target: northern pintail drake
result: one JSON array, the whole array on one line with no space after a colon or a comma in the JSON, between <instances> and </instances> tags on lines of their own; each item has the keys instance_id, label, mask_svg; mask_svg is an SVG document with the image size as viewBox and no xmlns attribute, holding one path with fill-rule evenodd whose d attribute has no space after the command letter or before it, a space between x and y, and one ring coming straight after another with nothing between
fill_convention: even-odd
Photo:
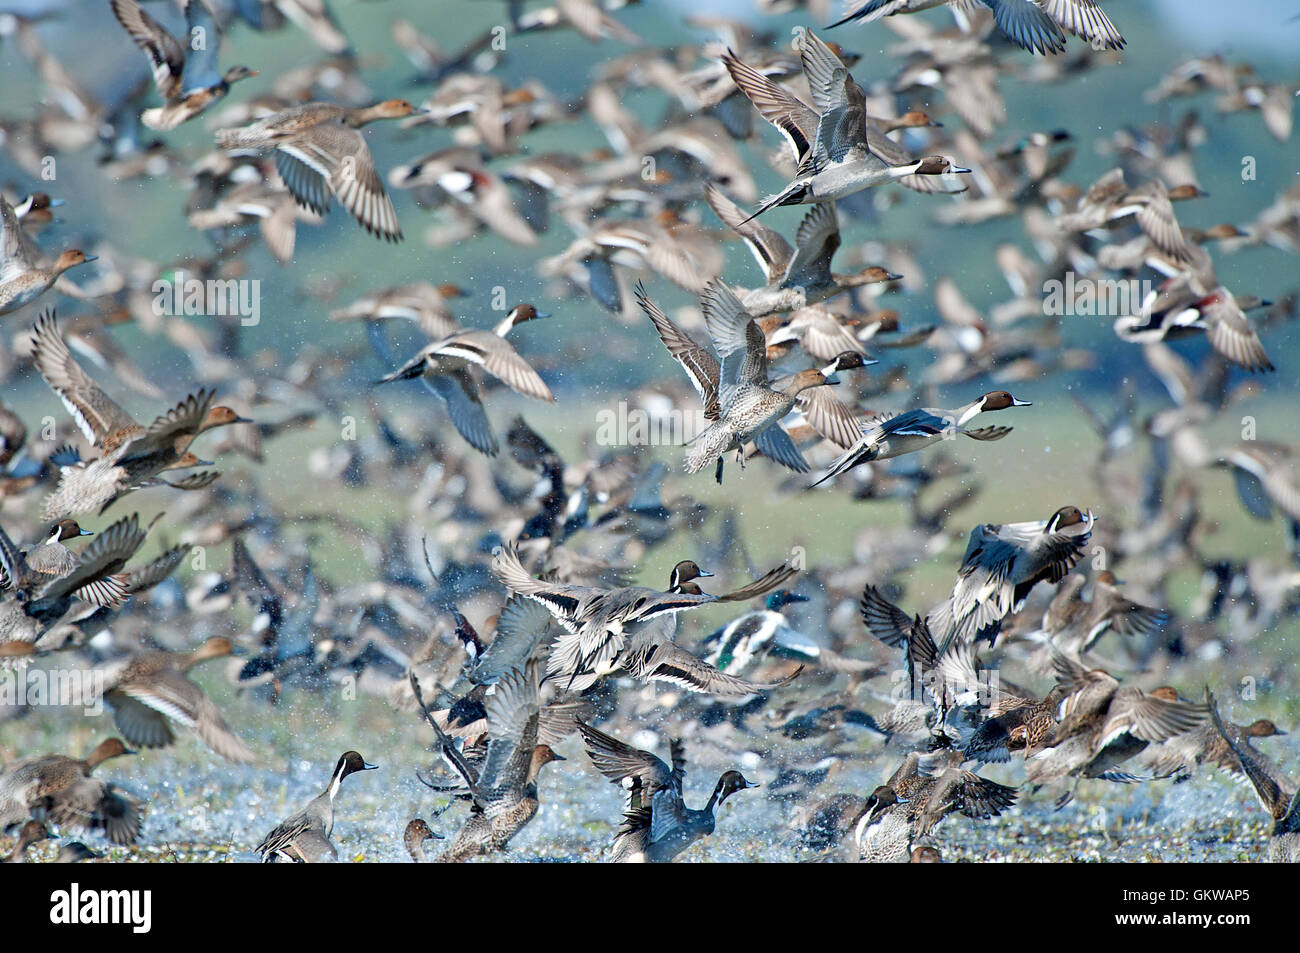
<instances>
[{"instance_id":1,"label":"northern pintail drake","mask_svg":"<svg viewBox=\"0 0 1300 953\"><path fill-rule=\"evenodd\" d=\"M203 0L186 0L185 9L187 42L181 43L139 6L138 0L110 0L115 17L150 61L156 88L166 101L164 107L145 110L140 119L151 129L169 130L198 115L227 94L232 83L259 74L245 66L234 66L219 74L217 68L217 57L221 38L214 19Z\"/></svg>"},{"instance_id":2,"label":"northern pintail drake","mask_svg":"<svg viewBox=\"0 0 1300 953\"><path fill-rule=\"evenodd\" d=\"M716 823L715 812L733 793L757 786L744 778L738 771L728 770L721 775L705 807L697 810L688 808L683 801L685 762L682 741L670 738L671 767L652 753L628 745L586 724L580 724L579 728L592 764L601 774L628 790L628 805L613 845L611 861L629 863L668 863L701 839L713 833Z\"/></svg>"},{"instance_id":3,"label":"northern pintail drake","mask_svg":"<svg viewBox=\"0 0 1300 953\"><path fill-rule=\"evenodd\" d=\"M554 401L555 397L540 376L504 337L513 327L522 322L548 316L540 313L530 304L522 304L515 307L493 330L461 329L428 344L402 366L380 380L379 384L402 380L421 379L427 388L442 400L457 431L476 449L488 456L496 456L499 447L470 368L478 367L505 383L515 392L543 401Z\"/></svg>"},{"instance_id":4,"label":"northern pintail drake","mask_svg":"<svg viewBox=\"0 0 1300 953\"><path fill-rule=\"evenodd\" d=\"M861 435L840 458L835 461L826 474L811 485L816 486L869 461L889 458L918 451L940 440L953 439L957 433L981 441L1000 440L1012 431L1011 427L993 426L970 429L966 425L981 413L1031 405L1005 391L992 391L964 406L951 410L922 408L895 415L879 414L860 423Z\"/></svg>"},{"instance_id":5,"label":"northern pintail drake","mask_svg":"<svg viewBox=\"0 0 1300 953\"><path fill-rule=\"evenodd\" d=\"M1091 536L1094 515L1066 505L1044 520L1005 524L984 524L972 530L952 594L928 615L930 627L941 640L941 655L954 640L971 643L979 639L996 640L1003 618L1022 608L1032 588L1040 581L1059 582L1078 562Z\"/></svg>"},{"instance_id":6,"label":"northern pintail drake","mask_svg":"<svg viewBox=\"0 0 1300 953\"><path fill-rule=\"evenodd\" d=\"M26 236L12 206L0 194L0 315L14 312L46 292L64 272L79 265L96 260L94 256L88 256L79 249L64 250L50 266L40 265L40 252Z\"/></svg>"},{"instance_id":7,"label":"northern pintail drake","mask_svg":"<svg viewBox=\"0 0 1300 953\"><path fill-rule=\"evenodd\" d=\"M359 128L373 121L409 116L414 110L408 101L394 99L361 108L316 102L281 110L242 128L219 130L216 134L217 147L229 151L275 151L275 166L286 187L300 204L322 216L329 210L331 192L352 216L372 235L395 242L403 238L392 204Z\"/></svg>"},{"instance_id":8,"label":"northern pintail drake","mask_svg":"<svg viewBox=\"0 0 1300 953\"><path fill-rule=\"evenodd\" d=\"M815 639L791 626L782 611L785 606L808 601L808 597L782 589L771 593L765 601L763 609L744 614L707 636L701 645L709 650L703 660L725 674L739 675L761 656L768 655L809 664L835 672L845 672L860 675L879 670L874 663L844 656L822 645Z\"/></svg>"},{"instance_id":9,"label":"northern pintail drake","mask_svg":"<svg viewBox=\"0 0 1300 953\"><path fill-rule=\"evenodd\" d=\"M765 601L763 609L747 613L711 633L702 643L710 650L703 660L725 673L737 673L744 670L762 652L770 647L791 646L794 652L809 644L809 639L792 628L781 610L787 605L808 601L808 597L783 589L772 592Z\"/></svg>"},{"instance_id":10,"label":"northern pintail drake","mask_svg":"<svg viewBox=\"0 0 1300 953\"><path fill-rule=\"evenodd\" d=\"M304 863L334 862L338 859L337 851L330 839L334 824L334 802L344 778L359 771L374 770L379 766L367 763L357 751L349 750L340 757L332 774L327 788L300 811L288 817L267 834L254 850L261 855L265 863L287 862Z\"/></svg>"},{"instance_id":11,"label":"northern pintail drake","mask_svg":"<svg viewBox=\"0 0 1300 953\"><path fill-rule=\"evenodd\" d=\"M24 591L31 586L39 586L54 579L71 573L79 566L80 560L74 552L64 545L62 541L93 535L91 531L83 529L75 520L63 519L54 523L51 530L42 542L30 548L18 552L17 564L11 567L7 564L13 550L12 541L0 543L0 590L11 588Z\"/></svg>"},{"instance_id":12,"label":"northern pintail drake","mask_svg":"<svg viewBox=\"0 0 1300 953\"><path fill-rule=\"evenodd\" d=\"M895 281L903 277L878 266L869 266L852 275L834 274L831 269L832 259L841 242L837 217L833 203L818 204L806 214L796 233L796 247L792 247L779 233L755 220L747 220L744 212L711 183L706 189L706 199L722 221L743 238L763 271L766 284L763 288L736 291L744 307L754 315L795 310L827 299L847 290L873 283ZM846 346L838 347L826 360L846 349L860 349L851 336Z\"/></svg>"},{"instance_id":13,"label":"northern pintail drake","mask_svg":"<svg viewBox=\"0 0 1300 953\"><path fill-rule=\"evenodd\" d=\"M741 601L767 593L789 579L796 570L784 564L744 587L721 596L703 593L693 581L710 574L688 559L674 566L666 592L635 585L610 589L543 582L527 573L513 549L504 547L493 556L492 571L507 588L544 605L565 630L552 647L547 678L561 679L567 689L581 691L623 666L639 679L672 681L694 691L748 695L772 686L761 686L720 673L671 641L676 613L720 601Z\"/></svg>"},{"instance_id":14,"label":"northern pintail drake","mask_svg":"<svg viewBox=\"0 0 1300 953\"><path fill-rule=\"evenodd\" d=\"M33 578L23 556L4 531L0 528L0 578L4 588L11 588L16 581L25 581L27 588L15 590L15 598L0 601L0 644L11 640L33 642L67 613L76 599L98 606L112 608L119 606L128 596L127 577L120 571L144 542L147 531L139 526L138 517L134 514L109 526L78 554L75 564L66 572Z\"/></svg>"},{"instance_id":15,"label":"northern pintail drake","mask_svg":"<svg viewBox=\"0 0 1300 953\"><path fill-rule=\"evenodd\" d=\"M409 821L403 832L403 844L414 863L423 863L427 862L424 850L424 842L433 839L442 839L442 835L433 832L423 818L416 818Z\"/></svg>"},{"instance_id":16,"label":"northern pintail drake","mask_svg":"<svg viewBox=\"0 0 1300 953\"><path fill-rule=\"evenodd\" d=\"M970 172L955 166L944 156L929 156L894 166L871 145L864 93L837 55L809 30L800 39L801 62L817 109L813 109L729 53L723 59L740 89L749 97L756 109L784 135L792 149L797 166L795 179L782 191L764 200L750 218L755 218L775 206L818 203L847 197L859 191L912 176Z\"/></svg>"},{"instance_id":17,"label":"northern pintail drake","mask_svg":"<svg viewBox=\"0 0 1300 953\"><path fill-rule=\"evenodd\" d=\"M462 781L472 800L469 819L438 858L439 862L463 862L473 857L505 850L510 840L532 820L539 808L537 778L545 764L562 759L549 745L538 743L540 661L532 659L521 669L513 669L497 680L492 691L484 697L488 726L487 748L482 762L476 769L462 755L425 706L413 672L409 676L417 700L439 740L444 759Z\"/></svg>"},{"instance_id":18,"label":"northern pintail drake","mask_svg":"<svg viewBox=\"0 0 1300 953\"><path fill-rule=\"evenodd\" d=\"M833 374L814 368L774 381L769 379L765 337L753 318L726 284L710 281L701 300L707 326L717 357L698 345L675 326L638 285L637 301L654 324L670 354L682 365L704 404L704 416L713 423L695 438L695 444L687 456L686 471L695 474L717 461L717 477L720 482L722 458L734 449L743 465L743 445L752 439L761 454L797 472L807 472L808 464L779 423L810 389L839 382ZM845 406L840 418L852 419L852 413Z\"/></svg>"},{"instance_id":19,"label":"northern pintail drake","mask_svg":"<svg viewBox=\"0 0 1300 953\"><path fill-rule=\"evenodd\" d=\"M103 681L104 700L112 707L116 724L123 737L136 746L150 748L166 747L174 742L173 723L192 729L203 743L220 756L235 762L254 762L258 757L228 726L217 707L188 676L189 669L205 661L230 655L234 648L226 637L212 636L191 652L177 653L159 650L135 653L96 668Z\"/></svg>"},{"instance_id":20,"label":"northern pintail drake","mask_svg":"<svg viewBox=\"0 0 1300 953\"><path fill-rule=\"evenodd\" d=\"M1066 33L1073 34L1098 49L1123 50L1125 41L1096 0L975 0L990 11L1000 31L1023 50L1039 54L1060 53L1066 49ZM974 6L971 0L846 0L846 14L831 27L854 21L871 22L887 16L913 13L946 5L956 12Z\"/></svg>"},{"instance_id":21,"label":"northern pintail drake","mask_svg":"<svg viewBox=\"0 0 1300 953\"><path fill-rule=\"evenodd\" d=\"M140 829L140 805L137 799L90 775L93 770L107 760L131 753L118 738L109 738L102 742L82 760L59 754L46 755L16 761L0 775L0 830L31 817L38 820L47 818L56 825L92 832L103 832L112 843L122 845L134 844Z\"/></svg>"},{"instance_id":22,"label":"northern pintail drake","mask_svg":"<svg viewBox=\"0 0 1300 953\"><path fill-rule=\"evenodd\" d=\"M1265 306L1269 303L1252 295L1238 298L1218 281L1207 257L1195 259L1203 265L1177 274L1149 293L1136 314L1122 315L1115 319L1114 330L1121 339L1137 343L1161 341L1203 333L1215 351L1235 364L1253 372L1272 372L1275 368L1245 311Z\"/></svg>"},{"instance_id":23,"label":"northern pintail drake","mask_svg":"<svg viewBox=\"0 0 1300 953\"><path fill-rule=\"evenodd\" d=\"M33 233L55 221L53 209L63 205L64 200L52 198L47 192L37 191L28 194L13 204L14 213L25 229Z\"/></svg>"},{"instance_id":24,"label":"northern pintail drake","mask_svg":"<svg viewBox=\"0 0 1300 953\"><path fill-rule=\"evenodd\" d=\"M1211 721L1237 757L1260 802L1273 821L1266 857L1271 863L1300 863L1300 788L1274 772L1264 763L1223 724L1213 692L1206 688L1206 700Z\"/></svg>"}]
</instances>

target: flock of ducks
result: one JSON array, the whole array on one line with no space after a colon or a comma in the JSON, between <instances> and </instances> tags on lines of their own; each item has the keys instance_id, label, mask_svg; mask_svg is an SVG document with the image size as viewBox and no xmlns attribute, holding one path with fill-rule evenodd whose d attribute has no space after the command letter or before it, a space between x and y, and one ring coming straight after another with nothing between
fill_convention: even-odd
<instances>
[{"instance_id":1,"label":"flock of ducks","mask_svg":"<svg viewBox=\"0 0 1300 953\"><path fill-rule=\"evenodd\" d=\"M225 715L190 672L219 659L239 692L297 717L342 688L379 696L434 755L432 765L379 766L415 775L438 807L390 836L418 862L503 854L564 782L555 762L614 781L626 797L607 859L666 863L713 833L730 798L768 796L787 806L805 860L941 861L944 820L958 815L997 832L1014 810L1059 810L1100 784L1173 784L1212 768L1249 782L1268 815L1267 858L1300 861L1298 777L1254 745L1283 733L1269 718L1230 722L1210 687L1166 685L1199 661L1250 659L1260 704L1276 710L1291 667L1269 659L1265 638L1300 612L1300 447L1249 433L1226 445L1220 436L1274 368L1261 337L1295 317L1297 293L1273 305L1219 277L1235 252L1300 251L1300 192L1291 186L1250 222L1191 228L1178 220L1205 193L1195 181L1196 148L1218 134L1190 108L1175 123L1120 127L1102 145L1118 165L1094 183L1071 181L1072 135L1062 129L1005 142L1004 82L1053 84L1068 74L1117 68L1126 40L1095 0L868 0L849 5L834 44L804 25L789 49L741 23L694 17L721 41L657 49L619 20L620 4L586 0L509 13L508 37L571 30L610 51L583 95L568 102L533 79L509 85L494 30L452 52L403 19L391 31L428 98L375 100L359 57L325 1L104 0L150 72L120 103L100 102L45 45L53 21L0 11L0 50L49 94L0 121L0 149L32 180L41 156L101 148L102 190L142 177L188 187L187 221L214 243L209 258L143 266L105 240L92 256L54 241L78 208L33 188L0 196L0 310L14 339L0 421L0 676L50 669L85 676L65 705L107 706L117 729L85 756L0 749L0 818L12 862L73 831L126 849L145 842L167 803L133 793L129 765L192 739L226 761L277 777L245 718ZM537 264L555 312L592 307L591 323L648 324L689 381L619 382L630 405L654 416L689 408L702 423L684 442L683 494L668 498L663 454L593 440L576 392L524 327L551 315L517 302L492 329L459 322L464 274L373 290L327 316L365 339L338 353L307 340L296 354L244 354L236 315L161 315L149 306L152 283L182 267L204 281L252 276L255 235L278 263L293 261L298 227L349 229L333 202L374 238L397 244L415 212L396 190L439 212L430 243L470 242L484 230L525 249L567 226L573 243ZM1023 238L992 249L1013 296L982 314L946 276L929 286L933 310L900 293L928 289L905 245L880 241L842 250L841 222L885 214L898 202L927 206L953 235L994 218L1021 223ZM1041 382L1094 366L1095 348L1068 347L1040 289L1065 278L1151 281L1109 340L1161 394L1143 417L1128 377L1113 415L1099 396L1075 407ZM1008 473L997 490L1026 520L949 526L978 491L965 460L1037 412L1009 386L1084 419L1099 443L1077 440L1079 485L1057 489ZM1212 92L1222 113L1260 111L1270 136L1289 141L1294 90L1216 57L1184 62L1147 95L1163 108ZM798 513L804 501L865 517L853 558L841 566L798 550L765 572L755 571L741 515ZM317 798L235 839L266 862L336 861L335 804L345 779L378 767L346 750ZM247 31L284 29L287 19L323 50L323 64L284 71L268 91L236 103L256 69L219 65ZM1223 559L1205 539L1237 504L1210 510L1207 482L1227 470L1261 538L1281 512L1288 558ZM374 431L313 452L303 474L275 462L278 445L361 407ZM383 172L362 130L381 119L454 143ZM597 151L537 153L527 141L540 127L589 121L609 142ZM165 376L149 376L113 337L131 323L178 353ZM503 389L574 414L561 424L493 423L514 398ZM314 501L307 482L390 494L377 526L333 493ZM739 287L721 278L731 237L752 251L764 283ZM902 581L922 564L941 573L943 597L922 611ZM208 150L184 154L139 128L166 134L188 123L210 125ZM687 781L688 756L727 765L701 808ZM781 552L815 529L772 517L763 546ZM41 380L67 413L38 422L22 387ZM662 588L630 582L657 549L677 561ZM866 35L894 38L894 67L849 52ZM889 762L875 788L846 780L867 750ZM669 103L657 128L628 106L651 87ZM711 634L692 633L678 616L700 609L732 615ZM792 238L768 224L771 208L808 206ZM785 185L761 199L743 147ZM722 482L725 461L738 463L721 504L683 495ZM0 712L0 724L51 713L20 698ZM343 575L316 569L340 545L356 552ZM893 501L911 517L900 527L867 515ZM940 387L973 395L953 410L931 406ZM669 284L695 297L699 309L663 307ZM57 860L95 859L101 852L67 841ZM130 507L145 495L167 510L148 522ZM1175 612L1174 576L1201 591ZM914 365L868 372L896 349ZM948 6L956 22L901 15ZM393 336L426 337L403 361ZM226 568L205 560L220 545L232 553ZM740 584L715 587L708 564ZM389 416L404 397L419 417Z\"/></svg>"}]
</instances>

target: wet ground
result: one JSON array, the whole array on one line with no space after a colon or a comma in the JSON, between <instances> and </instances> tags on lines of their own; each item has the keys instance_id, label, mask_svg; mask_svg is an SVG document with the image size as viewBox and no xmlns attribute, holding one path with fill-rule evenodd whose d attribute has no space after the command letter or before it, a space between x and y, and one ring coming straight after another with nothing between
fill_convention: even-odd
<instances>
[{"instance_id":1,"label":"wet ground","mask_svg":"<svg viewBox=\"0 0 1300 953\"><path fill-rule=\"evenodd\" d=\"M413 773L434 760L424 748L428 734L413 714L395 711L384 700L364 696L348 703L306 691L297 694L291 715L249 695L239 697L216 674L202 680L221 702L231 724L269 757L265 766L233 766L219 760L186 734L173 749L146 752L105 764L98 772L149 802L140 842L134 849L110 847L96 837L81 838L113 860L154 863L255 861L251 849L279 820L319 793L341 751L354 747L381 769L349 777L339 797L334 838L341 860L373 862L407 861L400 834L411 817L430 817L447 799L420 784ZM1206 771L1189 781L1126 785L1086 781L1074 802L1058 812L1053 806L1060 789L1021 792L1020 802L999 820L975 821L954 815L940 826L931 840L949 861L1246 861L1258 858L1266 841L1266 820L1248 787ZM687 735L687 802L699 806L706 800L719 772L733 766L764 786L735 795L720 811L716 833L681 857L682 861L786 862L816 859L817 852L801 847L791 821L808 801L799 788L773 789L779 763L816 761L817 745L767 737L755 717L752 735L731 734L738 758L720 757L729 732ZM569 760L549 765L542 775L540 815L516 838L506 859L520 862L602 860L620 819L622 792L594 773L574 736L559 749ZM0 743L6 756L52 750L81 752L111 730L111 724L60 711L0 724ZM850 725L835 732L836 750L854 755L818 787L815 798L843 791L864 794L887 777L903 754L868 731ZM1285 765L1296 763L1295 735L1265 740L1263 747ZM430 823L439 834L453 835L467 808L459 803ZM1014 785L1023 778L1019 765L986 767L982 774ZM664 754L667 744L656 731L644 730L630 740ZM52 857L55 842L34 849L34 859ZM675 715L645 720L672 729Z\"/></svg>"}]
</instances>

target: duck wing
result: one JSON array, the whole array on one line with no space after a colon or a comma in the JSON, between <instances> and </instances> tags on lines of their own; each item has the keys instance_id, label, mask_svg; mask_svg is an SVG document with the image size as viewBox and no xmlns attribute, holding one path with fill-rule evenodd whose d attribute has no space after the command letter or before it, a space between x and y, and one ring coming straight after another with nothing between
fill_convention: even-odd
<instances>
[{"instance_id":1,"label":"duck wing","mask_svg":"<svg viewBox=\"0 0 1300 953\"><path fill-rule=\"evenodd\" d=\"M755 258L769 283L780 279L787 271L795 251L779 233L755 219L750 218L714 184L710 183L706 188L706 199L723 223L740 235Z\"/></svg>"},{"instance_id":2,"label":"duck wing","mask_svg":"<svg viewBox=\"0 0 1300 953\"><path fill-rule=\"evenodd\" d=\"M520 561L516 550L509 546L504 546L492 556L491 571L504 586L511 591L530 598L546 607L554 618L570 632L576 634L579 630L579 616L592 601L608 591L593 587L573 586L538 580L527 572Z\"/></svg>"},{"instance_id":3,"label":"duck wing","mask_svg":"<svg viewBox=\"0 0 1300 953\"><path fill-rule=\"evenodd\" d=\"M654 639L631 647L622 661L629 674L636 678L647 681L663 681L678 685L696 693L737 697L741 697L775 689L789 683L803 671L803 666L787 677L772 683L756 683L723 673L668 639Z\"/></svg>"},{"instance_id":4,"label":"duck wing","mask_svg":"<svg viewBox=\"0 0 1300 953\"><path fill-rule=\"evenodd\" d=\"M723 282L714 280L710 282L701 297L701 306L705 317L706 327L720 358L719 390L721 403L725 406L737 386L742 383L768 384L768 373L765 337L737 297Z\"/></svg>"},{"instance_id":5,"label":"duck wing","mask_svg":"<svg viewBox=\"0 0 1300 953\"><path fill-rule=\"evenodd\" d=\"M782 585L798 573L798 569L787 563L783 563L746 585L722 595L715 597L711 597L713 601L726 602L746 601L753 598L764 595Z\"/></svg>"},{"instance_id":6,"label":"duck wing","mask_svg":"<svg viewBox=\"0 0 1300 953\"><path fill-rule=\"evenodd\" d=\"M777 422L752 437L753 442L762 455L797 473L805 473L810 469L808 464L788 434Z\"/></svg>"},{"instance_id":7,"label":"duck wing","mask_svg":"<svg viewBox=\"0 0 1300 953\"><path fill-rule=\"evenodd\" d=\"M781 133L791 147L796 164L801 167L811 151L816 136L819 119L818 113L761 73L739 60L729 49L721 59L736 85L765 119Z\"/></svg>"},{"instance_id":8,"label":"duck wing","mask_svg":"<svg viewBox=\"0 0 1300 953\"><path fill-rule=\"evenodd\" d=\"M592 764L598 772L616 783L629 779L640 781L640 790L648 801L660 790L670 790L680 794L681 779L684 773L684 763L680 741L674 739L670 741L673 763L672 768L652 753L629 745L579 720L577 727Z\"/></svg>"},{"instance_id":9,"label":"duck wing","mask_svg":"<svg viewBox=\"0 0 1300 953\"><path fill-rule=\"evenodd\" d=\"M111 7L116 18L137 45L147 56L152 66L154 83L161 95L169 100L177 98L182 90L182 77L185 67L186 53L173 36L139 6L137 0L111 0ZM214 28L211 35L217 35Z\"/></svg>"},{"instance_id":10,"label":"duck wing","mask_svg":"<svg viewBox=\"0 0 1300 953\"><path fill-rule=\"evenodd\" d=\"M112 785L93 777L81 777L46 800L46 812L57 825L74 827L88 831L103 831L113 844L130 845L136 840L140 826L139 804L135 799L118 790Z\"/></svg>"},{"instance_id":11,"label":"duck wing","mask_svg":"<svg viewBox=\"0 0 1300 953\"><path fill-rule=\"evenodd\" d=\"M499 445L473 379L465 370L445 373L433 374L421 377L425 386L443 400L453 425L463 438L477 450L490 457L495 457L499 452Z\"/></svg>"},{"instance_id":12,"label":"duck wing","mask_svg":"<svg viewBox=\"0 0 1300 953\"><path fill-rule=\"evenodd\" d=\"M995 21L1001 31L1017 45L1028 51L1042 54L1063 52L1065 48L1065 38L1055 22L1035 0L981 0L993 12Z\"/></svg>"},{"instance_id":13,"label":"duck wing","mask_svg":"<svg viewBox=\"0 0 1300 953\"><path fill-rule=\"evenodd\" d=\"M677 326L649 297L642 284L638 282L635 291L636 300L653 324L662 342L672 356L683 368L704 405L704 412L707 419L716 420L720 414L718 395L720 368L718 361L708 349L698 344Z\"/></svg>"},{"instance_id":14,"label":"duck wing","mask_svg":"<svg viewBox=\"0 0 1300 953\"><path fill-rule=\"evenodd\" d=\"M112 693L118 700L124 696L135 704L125 706L116 713L119 727L132 743L157 747L149 741L160 736L157 726L149 727L141 706L196 732L203 743L220 756L234 762L249 763L256 761L258 757L228 726L214 703L204 695L200 687L179 671L163 669L144 681L120 683ZM127 733L137 729L142 731L138 741ZM119 714L124 709L126 713L124 717Z\"/></svg>"},{"instance_id":15,"label":"duck wing","mask_svg":"<svg viewBox=\"0 0 1300 953\"><path fill-rule=\"evenodd\" d=\"M321 215L328 210L327 188L368 232L394 242L403 238L394 209L376 170L373 158L360 131L339 123L322 122L276 144L276 165L285 185L300 204ZM294 162L284 162L285 155Z\"/></svg>"},{"instance_id":16,"label":"duck wing","mask_svg":"<svg viewBox=\"0 0 1300 953\"><path fill-rule=\"evenodd\" d=\"M803 31L800 44L801 65L809 86L814 106L821 117L831 110L845 105L844 79L836 75L838 71L847 76L848 71L841 59L818 37L811 31Z\"/></svg>"},{"instance_id":17,"label":"duck wing","mask_svg":"<svg viewBox=\"0 0 1300 953\"><path fill-rule=\"evenodd\" d=\"M555 397L538 374L506 340L491 332L473 330L460 332L434 344L430 350L431 355L457 358L480 366L518 393L541 400L554 401Z\"/></svg>"},{"instance_id":18,"label":"duck wing","mask_svg":"<svg viewBox=\"0 0 1300 953\"><path fill-rule=\"evenodd\" d=\"M1250 746L1240 742L1235 733L1228 730L1221 718L1214 695L1207 686L1205 693L1209 716L1215 728L1239 760L1243 771L1250 782L1263 808L1275 821L1287 816L1288 811L1294 815L1296 797L1300 797L1299 789L1289 808L1278 780L1255 755Z\"/></svg>"},{"instance_id":19,"label":"duck wing","mask_svg":"<svg viewBox=\"0 0 1300 953\"><path fill-rule=\"evenodd\" d=\"M819 434L842 450L846 450L854 446L861 434L859 419L851 407L834 395L829 387L816 387L804 391L796 397L796 403L808 424Z\"/></svg>"},{"instance_id":20,"label":"duck wing","mask_svg":"<svg viewBox=\"0 0 1300 953\"><path fill-rule=\"evenodd\" d=\"M139 527L137 514L120 520L98 535L82 553L77 568L72 572L49 582L38 592L37 597L42 600L57 600L70 595L101 607L115 608L123 603L128 595L124 578L116 574L143 543L147 532Z\"/></svg>"},{"instance_id":21,"label":"duck wing","mask_svg":"<svg viewBox=\"0 0 1300 953\"><path fill-rule=\"evenodd\" d=\"M4 283L24 273L36 264L14 210L5 197L0 194L0 283Z\"/></svg>"},{"instance_id":22,"label":"duck wing","mask_svg":"<svg viewBox=\"0 0 1300 953\"><path fill-rule=\"evenodd\" d=\"M214 19L203 0L188 0L185 9L187 24L187 34L191 39L179 81L179 95L183 97L189 93L211 89L223 80L217 65L221 36ZM202 36L202 46L195 46L194 40Z\"/></svg>"},{"instance_id":23,"label":"duck wing","mask_svg":"<svg viewBox=\"0 0 1300 953\"><path fill-rule=\"evenodd\" d=\"M506 788L523 784L538 738L539 701L538 696L539 666L536 660L530 660L523 669L512 669L496 681L484 700L489 736L486 755L480 769L478 785L481 799L485 801L495 800Z\"/></svg>"},{"instance_id":24,"label":"duck wing","mask_svg":"<svg viewBox=\"0 0 1300 953\"><path fill-rule=\"evenodd\" d=\"M1060 27L1074 35L1106 49L1116 50L1124 49L1126 41L1095 0L1037 0L1039 6Z\"/></svg>"},{"instance_id":25,"label":"duck wing","mask_svg":"<svg viewBox=\"0 0 1300 953\"><path fill-rule=\"evenodd\" d=\"M119 460L135 459L158 453L169 455L183 453L197 434L205 419L216 392L210 389L204 389L189 395L166 413L157 417L140 436L136 437L123 452Z\"/></svg>"},{"instance_id":26,"label":"duck wing","mask_svg":"<svg viewBox=\"0 0 1300 953\"><path fill-rule=\"evenodd\" d=\"M481 684L491 683L513 669L522 667L537 654L553 633L553 618L548 608L539 601L518 594L510 596L499 614L494 638L475 661L472 676L474 681Z\"/></svg>"},{"instance_id":27,"label":"duck wing","mask_svg":"<svg viewBox=\"0 0 1300 953\"><path fill-rule=\"evenodd\" d=\"M88 376L76 361L59 331L54 309L46 309L38 318L34 326L32 359L41 376L60 399L86 438L94 446L101 447L108 436L139 430L139 425Z\"/></svg>"},{"instance_id":28,"label":"duck wing","mask_svg":"<svg viewBox=\"0 0 1300 953\"><path fill-rule=\"evenodd\" d=\"M788 288L810 283L823 283L830 279L832 259L841 242L834 202L823 202L813 206L801 222L796 233L796 249L785 270L782 283ZM840 350L860 349L854 345Z\"/></svg>"}]
</instances>

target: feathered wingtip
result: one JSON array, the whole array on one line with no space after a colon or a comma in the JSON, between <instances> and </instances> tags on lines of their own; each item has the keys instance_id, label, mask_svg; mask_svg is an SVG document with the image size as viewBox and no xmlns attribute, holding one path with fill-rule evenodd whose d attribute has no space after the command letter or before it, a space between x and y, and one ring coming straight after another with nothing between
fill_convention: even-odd
<instances>
[{"instance_id":1,"label":"feathered wingtip","mask_svg":"<svg viewBox=\"0 0 1300 953\"><path fill-rule=\"evenodd\" d=\"M796 181L780 192L765 198L756 211L737 224L742 226L775 207L787 205L799 204L807 191L807 184Z\"/></svg>"}]
</instances>

